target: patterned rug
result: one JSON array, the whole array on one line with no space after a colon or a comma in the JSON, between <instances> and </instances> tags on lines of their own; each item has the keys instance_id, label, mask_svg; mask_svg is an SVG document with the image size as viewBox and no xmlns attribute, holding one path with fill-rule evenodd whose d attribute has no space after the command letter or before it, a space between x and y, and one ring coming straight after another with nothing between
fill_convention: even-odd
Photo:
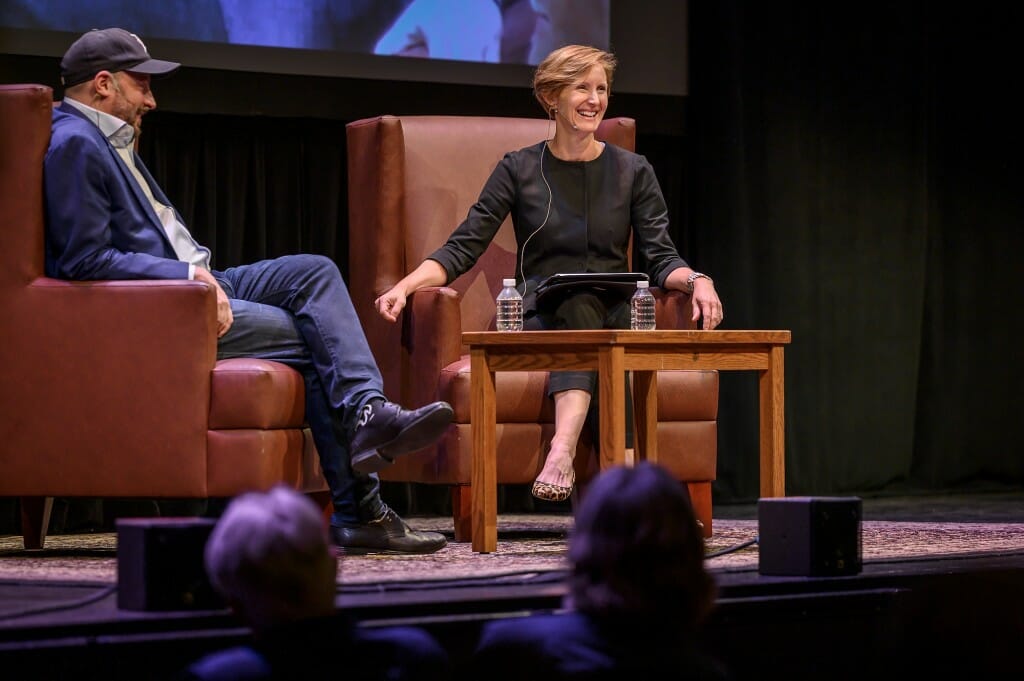
<instances>
[{"instance_id":1,"label":"patterned rug","mask_svg":"<svg viewBox=\"0 0 1024 681\"><path fill-rule=\"evenodd\" d=\"M499 516L499 541L495 554L475 554L468 543L452 543L437 553L424 556L372 556L344 557L339 568L338 584L355 586L391 582L470 580L506 576L521 579L532 574L563 570L566 566L566 542L573 518L566 515L512 514ZM863 559L865 563L1024 553L1024 523L947 523L863 521L862 525ZM50 581L116 584L116 533L55 535L47 538L43 551L24 551L20 536L0 536L0 581ZM714 535L706 544L707 566L712 572L757 569L757 520L715 520ZM418 529L441 531L453 537L451 518L411 518L409 523ZM729 550L750 543L744 548Z\"/></svg>"}]
</instances>

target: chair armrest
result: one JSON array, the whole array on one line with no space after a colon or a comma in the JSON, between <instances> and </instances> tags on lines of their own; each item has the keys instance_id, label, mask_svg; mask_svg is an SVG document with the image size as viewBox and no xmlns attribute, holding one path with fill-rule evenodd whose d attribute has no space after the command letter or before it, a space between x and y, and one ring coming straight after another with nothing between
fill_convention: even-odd
<instances>
[{"instance_id":1,"label":"chair armrest","mask_svg":"<svg viewBox=\"0 0 1024 681\"><path fill-rule=\"evenodd\" d=\"M656 287L651 288L656 300L656 326L660 329L697 329L697 322L692 320L692 295L676 290L669 290Z\"/></svg>"},{"instance_id":2,"label":"chair armrest","mask_svg":"<svg viewBox=\"0 0 1024 681\"><path fill-rule=\"evenodd\" d=\"M0 431L19 455L8 460L21 494L70 495L118 495L145 488L164 495L202 490L206 479L206 441L209 413L211 372L216 359L215 294L205 283L179 280L78 282L39 278L2 303L6 320L15 331L0 346L0 363L6 375L0 391L0 405L17 429Z\"/></svg>"},{"instance_id":3,"label":"chair armrest","mask_svg":"<svg viewBox=\"0 0 1024 681\"><path fill-rule=\"evenodd\" d=\"M12 339L14 356L33 367L26 379L62 385L61 392L74 410L88 410L116 403L129 408L156 403L174 411L175 420L206 423L210 413L210 375L217 356L216 295L205 283L183 281L69 282L43 278L35 281L17 300L18 338ZM123 423L124 414L112 418Z\"/></svg>"},{"instance_id":4,"label":"chair armrest","mask_svg":"<svg viewBox=\"0 0 1024 681\"><path fill-rule=\"evenodd\" d=\"M125 364L153 356L160 355L162 363L175 362L202 365L207 373L212 368L216 358L217 329L215 293L208 285L198 281L162 280L72 282L48 278L38 278L25 291L24 301L33 313L22 320L25 336L35 338L41 345L48 340L65 352L78 348L89 351L92 358L117 357Z\"/></svg>"},{"instance_id":5,"label":"chair armrest","mask_svg":"<svg viewBox=\"0 0 1024 681\"><path fill-rule=\"evenodd\" d=\"M210 374L216 360L217 328L214 290L202 282L177 280L71 282L41 277L26 289L22 301L27 307L20 316L21 354L36 364L36 380L80 380L85 384L74 389L82 391L82 397L121 394L127 389L141 402L174 405L176 418L208 419Z\"/></svg>"},{"instance_id":6,"label":"chair armrest","mask_svg":"<svg viewBox=\"0 0 1024 681\"><path fill-rule=\"evenodd\" d=\"M409 298L403 331L403 346L408 351L410 380L409 406L419 406L437 399L438 378L443 368L459 359L462 354L461 294L451 287L428 287L419 290Z\"/></svg>"}]
</instances>

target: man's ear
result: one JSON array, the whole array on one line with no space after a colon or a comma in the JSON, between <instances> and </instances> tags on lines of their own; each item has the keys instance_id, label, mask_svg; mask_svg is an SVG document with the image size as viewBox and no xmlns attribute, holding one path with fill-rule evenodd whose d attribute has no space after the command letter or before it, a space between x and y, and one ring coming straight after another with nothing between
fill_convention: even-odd
<instances>
[{"instance_id":1,"label":"man's ear","mask_svg":"<svg viewBox=\"0 0 1024 681\"><path fill-rule=\"evenodd\" d=\"M108 71L104 70L97 73L92 80L93 87L98 96L103 97L108 97L113 95L117 89L117 85L114 74Z\"/></svg>"}]
</instances>

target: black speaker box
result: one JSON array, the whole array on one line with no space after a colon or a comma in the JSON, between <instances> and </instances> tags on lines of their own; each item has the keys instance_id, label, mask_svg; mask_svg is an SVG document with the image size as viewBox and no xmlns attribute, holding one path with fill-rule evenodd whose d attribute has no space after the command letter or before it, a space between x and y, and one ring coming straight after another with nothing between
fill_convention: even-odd
<instances>
[{"instance_id":1,"label":"black speaker box","mask_svg":"<svg viewBox=\"0 0 1024 681\"><path fill-rule=\"evenodd\" d=\"M215 593L207 577L203 563L203 550L216 521L202 518L129 518L117 520L118 607L125 610L156 611L218 609L223 607L222 601Z\"/></svg>"},{"instance_id":2,"label":"black speaker box","mask_svg":"<svg viewBox=\"0 0 1024 681\"><path fill-rule=\"evenodd\" d=\"M760 499L758 503L759 561L759 573L765 575L812 576L851 575L860 573L862 566L861 498L855 497L780 497Z\"/></svg>"}]
</instances>

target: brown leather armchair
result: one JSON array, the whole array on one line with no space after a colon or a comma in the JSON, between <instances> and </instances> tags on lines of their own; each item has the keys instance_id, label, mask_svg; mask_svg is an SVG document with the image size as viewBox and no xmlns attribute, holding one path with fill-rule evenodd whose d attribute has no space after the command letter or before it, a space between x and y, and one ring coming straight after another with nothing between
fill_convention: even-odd
<instances>
[{"instance_id":1,"label":"brown leather armchair","mask_svg":"<svg viewBox=\"0 0 1024 681\"><path fill-rule=\"evenodd\" d=\"M397 325L383 320L374 310L373 301L444 242L478 196L487 177L504 154L551 136L551 123L543 119L433 116L380 117L352 122L347 127L349 191L350 288L364 328L383 373L386 393L403 403L420 404L441 398L452 404L456 418L439 444L399 460L381 474L383 480L451 484L456 540L469 541L471 534L469 514L471 455L469 359L461 340L461 331L494 329L494 301L503 277L511 276L515 265L515 242L508 220L476 266L447 287L424 289L413 295ZM711 485L716 472L718 373L711 371L664 371L659 374L658 460L689 486L695 507L708 535L711 531ZM497 384L498 483L528 483L540 473L553 429L553 403L546 395L546 372L498 372ZM690 299L685 294L658 292L658 328L690 328ZM635 145L635 122L630 118L604 120L597 137L633 151ZM597 457L586 436L577 451L577 479L584 482L598 471Z\"/></svg>"},{"instance_id":2,"label":"brown leather armchair","mask_svg":"<svg viewBox=\"0 0 1024 681\"><path fill-rule=\"evenodd\" d=\"M0 362L4 375L0 388L0 496L20 496L25 548L40 548L45 538L52 497L208 498L229 496L282 482L311 494L325 506L329 499L310 434L304 427L304 385L299 373L279 363L249 359L216 361L215 295L204 283L189 281L117 281L71 282L44 277L43 159L50 139L52 89L38 85L1 85L0 90L0 227L5 246L0 250Z\"/></svg>"}]
</instances>

